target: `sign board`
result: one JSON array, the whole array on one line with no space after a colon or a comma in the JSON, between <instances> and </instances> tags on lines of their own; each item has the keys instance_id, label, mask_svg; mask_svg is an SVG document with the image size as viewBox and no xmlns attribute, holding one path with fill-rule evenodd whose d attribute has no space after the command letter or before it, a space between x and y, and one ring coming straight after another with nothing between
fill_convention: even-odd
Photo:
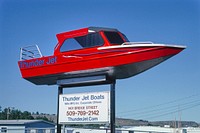
<instances>
[{"instance_id":1,"label":"sign board","mask_svg":"<svg viewBox=\"0 0 200 133\"><path fill-rule=\"evenodd\" d=\"M108 123L109 121L109 114L110 102L109 98L110 94L109 91L105 91L107 92L96 92L88 93L68 94L63 94L59 96L59 124L99 124Z\"/></svg>"}]
</instances>

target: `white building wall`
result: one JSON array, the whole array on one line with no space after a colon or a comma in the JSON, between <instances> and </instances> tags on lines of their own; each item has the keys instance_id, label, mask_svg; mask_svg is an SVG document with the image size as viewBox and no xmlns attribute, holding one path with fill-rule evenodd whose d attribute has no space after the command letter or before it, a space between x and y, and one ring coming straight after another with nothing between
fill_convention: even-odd
<instances>
[{"instance_id":1,"label":"white building wall","mask_svg":"<svg viewBox=\"0 0 200 133\"><path fill-rule=\"evenodd\" d=\"M105 132L107 131L103 130L89 129L77 129L73 130L73 133L107 133Z\"/></svg>"},{"instance_id":2,"label":"white building wall","mask_svg":"<svg viewBox=\"0 0 200 133\"><path fill-rule=\"evenodd\" d=\"M167 127L160 127L142 126L138 126L140 127L136 127L126 128L116 129L116 133L132 133L129 131L134 131L134 133L184 133L183 130L186 129L187 132L185 133L200 133L200 128L183 128L178 129ZM110 130L106 130L108 131L101 129L84 129L72 128L70 129L66 128L65 131L65 133L68 133L67 130L71 130L71 132L69 133L110 133Z\"/></svg>"},{"instance_id":3,"label":"white building wall","mask_svg":"<svg viewBox=\"0 0 200 133\"><path fill-rule=\"evenodd\" d=\"M7 128L7 132L5 133L24 133L25 131L25 126L0 126L0 133L1 133L1 131L2 127L6 127Z\"/></svg>"},{"instance_id":4,"label":"white building wall","mask_svg":"<svg viewBox=\"0 0 200 133\"><path fill-rule=\"evenodd\" d=\"M146 126L140 126L136 127L133 127L128 129L128 130L132 130L136 132L133 133L139 132L139 133L143 132L147 132L147 133L151 132L155 132L160 133L158 132L167 133L173 133L175 130L172 128L160 127Z\"/></svg>"},{"instance_id":5,"label":"white building wall","mask_svg":"<svg viewBox=\"0 0 200 133\"><path fill-rule=\"evenodd\" d=\"M191 127L189 128L185 128L187 131L187 133L200 133L200 128L195 128Z\"/></svg>"}]
</instances>

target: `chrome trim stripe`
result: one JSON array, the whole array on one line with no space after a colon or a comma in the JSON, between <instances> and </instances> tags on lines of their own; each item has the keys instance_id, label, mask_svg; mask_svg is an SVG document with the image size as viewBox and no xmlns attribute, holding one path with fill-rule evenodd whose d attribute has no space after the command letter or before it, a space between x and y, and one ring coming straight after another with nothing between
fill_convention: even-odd
<instances>
[{"instance_id":1,"label":"chrome trim stripe","mask_svg":"<svg viewBox=\"0 0 200 133\"><path fill-rule=\"evenodd\" d=\"M124 48L129 48L144 47L167 47L182 48L186 48L186 46L180 45L175 45L161 44L129 44L127 45L121 45L109 46L105 46L97 48L99 50L109 49Z\"/></svg>"}]
</instances>

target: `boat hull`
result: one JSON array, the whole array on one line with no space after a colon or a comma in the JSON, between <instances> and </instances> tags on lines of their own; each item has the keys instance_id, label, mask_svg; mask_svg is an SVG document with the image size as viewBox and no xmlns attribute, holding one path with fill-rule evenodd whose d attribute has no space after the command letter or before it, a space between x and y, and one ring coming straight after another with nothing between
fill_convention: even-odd
<instances>
[{"instance_id":1,"label":"boat hull","mask_svg":"<svg viewBox=\"0 0 200 133\"><path fill-rule=\"evenodd\" d=\"M175 55L182 51L185 48L181 47L175 47L159 45L158 46L138 47L135 46L131 47L131 45L123 47L105 48L101 48L96 52L91 53L87 54L83 53L77 53L69 55L61 55L46 57L39 59L35 59L31 61L19 61L19 65L22 75L22 77L31 82L37 85L52 85L57 84L57 80L71 78L92 76L99 75L106 75L112 79L119 79L128 78L134 76L151 68L157 65Z\"/></svg>"},{"instance_id":2,"label":"boat hull","mask_svg":"<svg viewBox=\"0 0 200 133\"><path fill-rule=\"evenodd\" d=\"M115 67L114 71L114 75L116 78L117 79L122 79L131 77L141 73L155 66L172 57L174 55L168 55L170 56L166 56L162 57L149 60L147 60L140 62L124 65L116 67Z\"/></svg>"}]
</instances>

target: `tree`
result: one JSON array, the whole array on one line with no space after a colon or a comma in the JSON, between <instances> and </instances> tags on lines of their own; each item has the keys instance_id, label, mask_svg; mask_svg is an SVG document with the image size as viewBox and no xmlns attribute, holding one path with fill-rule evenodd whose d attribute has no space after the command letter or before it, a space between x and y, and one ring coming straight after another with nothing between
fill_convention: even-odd
<instances>
[{"instance_id":1,"label":"tree","mask_svg":"<svg viewBox=\"0 0 200 133\"><path fill-rule=\"evenodd\" d=\"M6 109L0 111L0 120L4 120L9 119L9 120L22 119L32 120L35 118L31 115L35 113L30 114L32 113L31 112L25 111L23 112L17 109L16 109L9 107L8 108L4 108ZM48 119L45 115L46 114L39 114L38 110L36 113L36 115L38 115L35 119L45 120L46 121L53 122L53 121ZM0 108L1 110L1 105Z\"/></svg>"},{"instance_id":2,"label":"tree","mask_svg":"<svg viewBox=\"0 0 200 133\"><path fill-rule=\"evenodd\" d=\"M5 108L4 110L0 112L0 118L1 120L10 119L14 120L15 119L34 119L32 116L30 112L26 111L22 112L20 110L16 109L13 108L12 110L9 108Z\"/></svg>"},{"instance_id":3,"label":"tree","mask_svg":"<svg viewBox=\"0 0 200 133\"><path fill-rule=\"evenodd\" d=\"M9 119L20 119L22 115L22 112L20 110L16 109L17 110L12 110L9 116Z\"/></svg>"},{"instance_id":4,"label":"tree","mask_svg":"<svg viewBox=\"0 0 200 133\"><path fill-rule=\"evenodd\" d=\"M37 116L36 119L38 120L42 120L49 121L47 117L45 116Z\"/></svg>"},{"instance_id":5,"label":"tree","mask_svg":"<svg viewBox=\"0 0 200 133\"><path fill-rule=\"evenodd\" d=\"M0 112L0 119L3 120L7 119L6 116L7 118L7 113L5 112L5 108L4 110Z\"/></svg>"}]
</instances>

